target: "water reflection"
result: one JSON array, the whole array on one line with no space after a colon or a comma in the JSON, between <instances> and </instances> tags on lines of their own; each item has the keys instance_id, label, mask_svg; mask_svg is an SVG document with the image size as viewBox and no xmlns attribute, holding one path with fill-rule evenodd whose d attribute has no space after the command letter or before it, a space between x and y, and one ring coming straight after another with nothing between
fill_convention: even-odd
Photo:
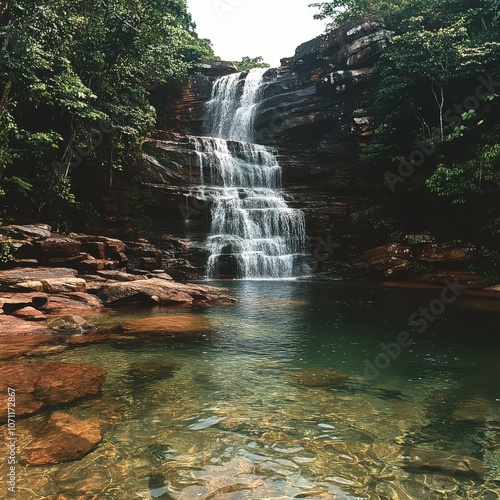
<instances>
[{"instance_id":1,"label":"water reflection","mask_svg":"<svg viewBox=\"0 0 500 500\"><path fill-rule=\"evenodd\" d=\"M108 374L101 399L85 401L65 410L78 418L99 418L106 422L105 438L95 451L79 461L55 466L19 468L19 480L26 498L35 490L42 498L61 493L86 492L100 498L246 499L269 498L448 499L497 498L500 485L500 400L495 337L500 317L490 311L479 332L486 342L479 342L477 330L470 330L471 318L479 322L484 316L461 301L374 381L363 379L363 362L379 353L380 343L390 341L407 326L410 313L433 298L431 293L390 291L294 282L238 282L231 284L240 300L238 304L189 310L155 310L154 317L184 325L189 321L203 326L196 335L163 336L158 331L133 343L127 341L83 347L52 356L51 360L100 365ZM130 322L152 315L147 311L114 315L104 321ZM416 453L427 457L426 468L410 460ZM471 464L471 473L464 472L462 462ZM478 475L478 462L485 471Z\"/></svg>"}]
</instances>

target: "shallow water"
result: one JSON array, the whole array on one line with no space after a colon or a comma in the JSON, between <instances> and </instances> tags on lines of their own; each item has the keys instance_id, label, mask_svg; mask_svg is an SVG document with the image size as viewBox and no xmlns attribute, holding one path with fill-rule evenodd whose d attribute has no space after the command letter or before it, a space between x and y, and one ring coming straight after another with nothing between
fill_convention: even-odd
<instances>
[{"instance_id":1,"label":"shallow water","mask_svg":"<svg viewBox=\"0 0 500 500\"><path fill-rule=\"evenodd\" d=\"M175 315L198 331L173 337L157 332L135 341L118 340L113 343L81 347L48 357L47 361L95 364L108 372L101 399L88 399L63 410L78 418L100 417L105 423L104 439L95 450L80 461L53 466L18 468L19 498L43 498L63 492L87 491L87 498L238 499L280 498L377 499L439 499L500 498L500 366L498 362L500 301L461 298L447 307L423 334L416 331L422 326L408 317L440 296L438 291L403 290L293 281L273 282L222 282L233 290L240 302L221 306L144 310L121 310L88 319L98 326L120 325L147 317ZM410 445L478 458L485 463L484 477L462 476L441 470L421 472L408 469L404 458ZM380 344L394 342L402 330L411 334L416 341L376 374L366 370L367 361L373 364L382 350ZM338 378L331 369L350 375L348 379Z\"/></svg>"}]
</instances>

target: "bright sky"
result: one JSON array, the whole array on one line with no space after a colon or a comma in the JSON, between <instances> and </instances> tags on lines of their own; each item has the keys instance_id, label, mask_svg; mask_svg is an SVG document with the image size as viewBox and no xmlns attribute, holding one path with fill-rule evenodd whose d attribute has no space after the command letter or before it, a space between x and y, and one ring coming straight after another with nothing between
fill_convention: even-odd
<instances>
[{"instance_id":1,"label":"bright sky","mask_svg":"<svg viewBox=\"0 0 500 500\"><path fill-rule=\"evenodd\" d=\"M256 57L261 55L272 67L277 67L281 58L292 56L297 46L323 33L325 22L312 19L316 9L307 7L316 0L187 0L188 7L196 23L199 37L211 39L216 54L224 60L240 60L244 56Z\"/></svg>"}]
</instances>

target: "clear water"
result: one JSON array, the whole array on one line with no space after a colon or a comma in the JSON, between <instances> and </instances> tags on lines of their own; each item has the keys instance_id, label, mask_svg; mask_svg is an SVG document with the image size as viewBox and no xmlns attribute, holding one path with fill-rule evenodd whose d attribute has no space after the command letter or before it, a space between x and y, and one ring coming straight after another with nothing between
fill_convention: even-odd
<instances>
[{"instance_id":1,"label":"clear water","mask_svg":"<svg viewBox=\"0 0 500 500\"><path fill-rule=\"evenodd\" d=\"M294 281L274 282L223 282L234 290L238 304L192 308L118 311L91 318L96 325L109 327L152 316L161 316L167 325L169 314L204 327L200 332L173 337L156 332L133 341L118 338L112 343L82 347L52 356L47 360L99 365L108 373L102 396L63 409L77 418L102 418L106 423L103 442L82 460L57 466L18 468L19 498L46 498L61 492L87 491L87 498L132 499L140 498L207 499L313 498L344 499L441 499L500 498L500 366L498 362L500 302L462 298L448 308L423 335L409 324L408 316L440 295L430 291L397 290ZM409 471L401 458L408 444L472 456L485 462L484 478ZM381 351L380 342L392 342L403 329L413 334L416 342L374 380L364 378L365 360L373 360ZM316 387L299 383L297 374L308 369L333 369L350 375L344 387ZM128 327L127 336L135 332Z\"/></svg>"}]
</instances>

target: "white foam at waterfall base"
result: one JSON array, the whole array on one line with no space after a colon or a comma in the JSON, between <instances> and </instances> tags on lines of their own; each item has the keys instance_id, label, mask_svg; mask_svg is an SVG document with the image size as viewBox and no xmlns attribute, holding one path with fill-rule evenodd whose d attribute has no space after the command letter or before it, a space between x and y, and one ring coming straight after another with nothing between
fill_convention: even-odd
<instances>
[{"instance_id":1,"label":"white foam at waterfall base","mask_svg":"<svg viewBox=\"0 0 500 500\"><path fill-rule=\"evenodd\" d=\"M227 276L229 266L236 279L291 279L297 277L297 263L304 254L306 242L304 214L299 210L289 208L281 193L281 170L274 151L270 148L252 143L254 135L254 121L264 87L263 77L267 69L254 69L246 73L239 73L220 78L214 83L211 100L207 104L205 123L207 137L192 138L197 155L200 169L200 191L206 199L211 199L211 229L207 244L210 251L207 272L209 280Z\"/></svg>"}]
</instances>

